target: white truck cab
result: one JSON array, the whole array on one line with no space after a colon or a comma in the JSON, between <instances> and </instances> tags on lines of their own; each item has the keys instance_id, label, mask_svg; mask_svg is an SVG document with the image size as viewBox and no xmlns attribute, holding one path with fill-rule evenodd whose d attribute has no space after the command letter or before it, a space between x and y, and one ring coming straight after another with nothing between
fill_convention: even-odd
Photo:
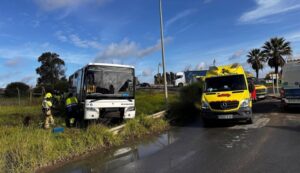
<instances>
[{"instance_id":1,"label":"white truck cab","mask_svg":"<svg viewBox=\"0 0 300 173\"><path fill-rule=\"evenodd\" d=\"M176 78L174 84L177 87L182 87L189 84L193 83L197 81L197 77L205 76L207 71L208 70L194 70L196 71L192 71L178 72L176 74Z\"/></svg>"},{"instance_id":2,"label":"white truck cab","mask_svg":"<svg viewBox=\"0 0 300 173\"><path fill-rule=\"evenodd\" d=\"M177 72L176 74L175 83L174 81L175 86L179 87L183 87L186 83L185 76L184 72Z\"/></svg>"}]
</instances>

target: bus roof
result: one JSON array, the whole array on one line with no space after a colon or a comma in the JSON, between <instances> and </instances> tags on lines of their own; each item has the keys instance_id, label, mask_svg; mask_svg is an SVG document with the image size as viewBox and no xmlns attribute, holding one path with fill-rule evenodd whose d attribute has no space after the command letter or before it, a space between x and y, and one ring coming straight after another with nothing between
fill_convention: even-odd
<instances>
[{"instance_id":1,"label":"bus roof","mask_svg":"<svg viewBox=\"0 0 300 173\"><path fill-rule=\"evenodd\" d=\"M91 65L99 66L103 66L118 67L129 68L133 68L134 70L134 66L126 65L116 64L102 63L88 63L88 64L81 68L77 70L72 74L68 77L70 77L74 75L79 71L86 68L87 67Z\"/></svg>"},{"instance_id":2,"label":"bus roof","mask_svg":"<svg viewBox=\"0 0 300 173\"><path fill-rule=\"evenodd\" d=\"M130 68L134 68L134 66L128 65L115 64L103 63L88 63L85 67L92 65L99 66L106 66L119 67Z\"/></svg>"}]
</instances>

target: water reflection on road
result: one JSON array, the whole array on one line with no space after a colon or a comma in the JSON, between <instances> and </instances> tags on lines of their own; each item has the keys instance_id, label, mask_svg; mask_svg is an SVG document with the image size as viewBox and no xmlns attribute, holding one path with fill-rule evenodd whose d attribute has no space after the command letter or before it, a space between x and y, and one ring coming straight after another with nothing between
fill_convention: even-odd
<instances>
[{"instance_id":1,"label":"water reflection on road","mask_svg":"<svg viewBox=\"0 0 300 173\"><path fill-rule=\"evenodd\" d=\"M155 137L152 137L140 142L141 143L129 144L122 148L118 148L110 150L106 152L101 152L93 154L93 155L74 162L71 162L59 168L55 169L49 172L73 173L80 173L103 172L110 172L113 170L145 157L157 152L167 146L173 143L177 140L177 135L178 131L174 127L173 129L165 133Z\"/></svg>"}]
</instances>

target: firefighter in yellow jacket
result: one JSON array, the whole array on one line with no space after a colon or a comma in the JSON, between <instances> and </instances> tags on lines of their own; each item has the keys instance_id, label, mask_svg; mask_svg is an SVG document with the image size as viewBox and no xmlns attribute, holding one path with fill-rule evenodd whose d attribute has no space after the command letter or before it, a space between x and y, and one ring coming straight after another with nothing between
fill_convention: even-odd
<instances>
[{"instance_id":1,"label":"firefighter in yellow jacket","mask_svg":"<svg viewBox=\"0 0 300 173\"><path fill-rule=\"evenodd\" d=\"M71 127L71 123L72 124L76 125L76 123L78 120L78 101L76 97L71 93L70 93L67 98L65 103L66 107L66 121L65 119L66 125L67 127ZM74 122L72 123L70 122L72 118L73 120L74 118Z\"/></svg>"},{"instance_id":2,"label":"firefighter in yellow jacket","mask_svg":"<svg viewBox=\"0 0 300 173\"><path fill-rule=\"evenodd\" d=\"M52 94L50 93L46 93L46 94L43 100L42 105L42 110L45 118L44 127L46 129L47 129L51 126L49 125L54 125L54 119L52 113L52 107L53 105L51 100L52 98Z\"/></svg>"}]
</instances>

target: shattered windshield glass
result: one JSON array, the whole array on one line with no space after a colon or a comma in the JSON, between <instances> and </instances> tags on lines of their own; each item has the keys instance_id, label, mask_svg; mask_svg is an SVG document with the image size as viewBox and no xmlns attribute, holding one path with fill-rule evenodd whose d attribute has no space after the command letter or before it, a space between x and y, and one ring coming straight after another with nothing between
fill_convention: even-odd
<instances>
[{"instance_id":1,"label":"shattered windshield glass","mask_svg":"<svg viewBox=\"0 0 300 173\"><path fill-rule=\"evenodd\" d=\"M105 66L91 66L87 69L86 73L86 77L85 81L86 87L86 94L103 95L109 96L128 97L132 97L134 93L134 87L133 83L134 77L134 69L130 68L121 67Z\"/></svg>"}]
</instances>

